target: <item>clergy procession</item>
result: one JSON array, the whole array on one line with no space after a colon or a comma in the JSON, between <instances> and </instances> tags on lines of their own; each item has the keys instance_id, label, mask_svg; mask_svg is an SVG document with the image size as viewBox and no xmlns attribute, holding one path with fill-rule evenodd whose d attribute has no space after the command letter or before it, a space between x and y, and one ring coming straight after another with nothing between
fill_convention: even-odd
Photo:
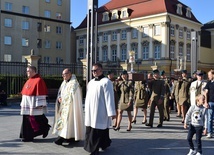
<instances>
[{"instance_id":1,"label":"clergy procession","mask_svg":"<svg viewBox=\"0 0 214 155\"><path fill-rule=\"evenodd\" d=\"M27 73L28 79L24 85L22 91L21 111L22 121L20 136L22 142L32 142L35 137L42 135L43 139L47 137L50 129L53 135L57 135L53 143L62 147L64 142L74 143L75 142L84 141L83 149L92 155L96 155L100 154L100 150L104 150L110 146L112 142L110 133L110 129L114 132L121 132L125 126L121 126L124 116L124 111L126 111L128 120L125 130L129 134L135 129L137 123L145 127L148 131L152 128L157 128L160 132L164 126L166 129L164 122L174 121L170 117L173 112L177 113L176 117L180 119L180 124L184 129L188 129L186 143L189 148L187 155L202 155L202 135L209 139L213 137L214 89L214 70L210 70L208 73L198 70L193 73L192 77L188 77L188 70L181 70L179 75L175 77L167 77L165 71L156 69L147 74L142 80L130 80L129 73L124 69L117 78L112 70L107 72L104 76L104 69L100 63L94 63L91 69L93 79L88 82L85 100L83 98L81 88L76 77L69 68L65 68L62 72L62 82L57 94L55 105L55 115L53 124L49 124L48 118L46 117L47 111L47 88L45 83L41 76L36 72L36 67L32 66L27 67ZM196 138L196 143L194 148L193 139L194 134ZM155 115L158 110L158 122L156 122ZM138 117L139 113L143 113L143 117ZM207 75L207 79L203 78Z\"/></svg>"}]
</instances>

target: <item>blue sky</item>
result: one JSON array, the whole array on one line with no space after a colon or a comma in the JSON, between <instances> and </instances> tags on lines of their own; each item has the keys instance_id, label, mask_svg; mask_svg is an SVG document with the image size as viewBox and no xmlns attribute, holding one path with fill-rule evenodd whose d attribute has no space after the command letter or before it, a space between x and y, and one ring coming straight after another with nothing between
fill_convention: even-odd
<instances>
[{"instance_id":1,"label":"blue sky","mask_svg":"<svg viewBox=\"0 0 214 155\"><path fill-rule=\"evenodd\" d=\"M198 20L203 24L208 22L214 20L214 7L213 9L214 4L214 0L178 0L191 8L193 13ZM88 0L71 0L71 19L72 25L75 29L77 27L86 16L87 12L87 8ZM98 0L98 3L99 7L105 4L111 0ZM120 0L121 2L123 1L121 0Z\"/></svg>"}]
</instances>

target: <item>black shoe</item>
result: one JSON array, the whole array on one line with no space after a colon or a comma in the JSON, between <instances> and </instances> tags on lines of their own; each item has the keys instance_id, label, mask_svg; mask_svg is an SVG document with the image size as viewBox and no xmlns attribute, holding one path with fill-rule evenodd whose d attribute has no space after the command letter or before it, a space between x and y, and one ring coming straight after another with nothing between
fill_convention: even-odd
<instances>
[{"instance_id":1,"label":"black shoe","mask_svg":"<svg viewBox=\"0 0 214 155\"><path fill-rule=\"evenodd\" d=\"M157 127L157 128L161 128L162 126L162 124L158 124Z\"/></svg>"},{"instance_id":2,"label":"black shoe","mask_svg":"<svg viewBox=\"0 0 214 155\"><path fill-rule=\"evenodd\" d=\"M132 120L132 122L130 122L136 124L136 120Z\"/></svg>"},{"instance_id":3,"label":"black shoe","mask_svg":"<svg viewBox=\"0 0 214 155\"><path fill-rule=\"evenodd\" d=\"M142 122L142 124L146 124L147 122L147 120L146 120Z\"/></svg>"},{"instance_id":4,"label":"black shoe","mask_svg":"<svg viewBox=\"0 0 214 155\"><path fill-rule=\"evenodd\" d=\"M149 127L153 128L153 125L152 124L146 123L145 125Z\"/></svg>"},{"instance_id":5,"label":"black shoe","mask_svg":"<svg viewBox=\"0 0 214 155\"><path fill-rule=\"evenodd\" d=\"M130 128L127 128L127 131L131 131L132 127L131 125Z\"/></svg>"},{"instance_id":6,"label":"black shoe","mask_svg":"<svg viewBox=\"0 0 214 155\"><path fill-rule=\"evenodd\" d=\"M99 155L99 151L95 150L97 151L92 152L90 155Z\"/></svg>"},{"instance_id":7,"label":"black shoe","mask_svg":"<svg viewBox=\"0 0 214 155\"><path fill-rule=\"evenodd\" d=\"M46 138L48 134L49 130L51 126L49 124L49 127L45 130L43 134L43 138Z\"/></svg>"},{"instance_id":8,"label":"black shoe","mask_svg":"<svg viewBox=\"0 0 214 155\"><path fill-rule=\"evenodd\" d=\"M54 143L58 145L62 145L62 143L63 143L65 139L59 136L54 142Z\"/></svg>"},{"instance_id":9,"label":"black shoe","mask_svg":"<svg viewBox=\"0 0 214 155\"><path fill-rule=\"evenodd\" d=\"M115 131L119 131L120 129L120 127L118 127L114 128Z\"/></svg>"}]
</instances>

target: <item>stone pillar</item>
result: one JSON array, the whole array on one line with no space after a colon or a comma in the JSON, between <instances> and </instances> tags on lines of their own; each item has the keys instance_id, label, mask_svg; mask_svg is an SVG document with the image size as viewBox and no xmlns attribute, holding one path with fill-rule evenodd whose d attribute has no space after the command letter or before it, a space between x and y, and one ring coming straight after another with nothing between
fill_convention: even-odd
<instances>
[{"instance_id":1,"label":"stone pillar","mask_svg":"<svg viewBox=\"0 0 214 155\"><path fill-rule=\"evenodd\" d=\"M153 44L153 24L150 24L149 27L149 57L150 59L154 57Z\"/></svg>"},{"instance_id":2,"label":"stone pillar","mask_svg":"<svg viewBox=\"0 0 214 155\"><path fill-rule=\"evenodd\" d=\"M34 51L35 50L31 49L31 55L25 56L25 58L28 62L28 66L35 66L38 70L38 61L40 58L40 56L34 55Z\"/></svg>"}]
</instances>

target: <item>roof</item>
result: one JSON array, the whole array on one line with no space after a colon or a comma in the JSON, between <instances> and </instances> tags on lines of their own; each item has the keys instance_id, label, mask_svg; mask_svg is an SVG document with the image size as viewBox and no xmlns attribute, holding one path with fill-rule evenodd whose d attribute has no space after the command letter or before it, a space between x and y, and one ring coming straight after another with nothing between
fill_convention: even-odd
<instances>
[{"instance_id":1,"label":"roof","mask_svg":"<svg viewBox=\"0 0 214 155\"><path fill-rule=\"evenodd\" d=\"M202 29L207 29L214 28L214 20L213 20L209 22L208 22L203 25Z\"/></svg>"},{"instance_id":2,"label":"roof","mask_svg":"<svg viewBox=\"0 0 214 155\"><path fill-rule=\"evenodd\" d=\"M128 18L124 18L126 19L130 19L135 18L152 15L163 13L170 13L195 22L200 23L191 12L191 18L187 18L186 15L186 8L189 7L185 5L177 0L121 0L112 0L99 8L98 7L97 13L98 11L98 25L109 23L111 23L123 20L125 19L110 20L112 21L103 22L102 19L102 13L107 12L109 12L115 10L119 10L123 8L128 8L128 11L130 15ZM181 3L183 10L183 15L176 14L177 4ZM76 29L84 28L87 27L87 17L85 17L85 18L82 22Z\"/></svg>"}]
</instances>

